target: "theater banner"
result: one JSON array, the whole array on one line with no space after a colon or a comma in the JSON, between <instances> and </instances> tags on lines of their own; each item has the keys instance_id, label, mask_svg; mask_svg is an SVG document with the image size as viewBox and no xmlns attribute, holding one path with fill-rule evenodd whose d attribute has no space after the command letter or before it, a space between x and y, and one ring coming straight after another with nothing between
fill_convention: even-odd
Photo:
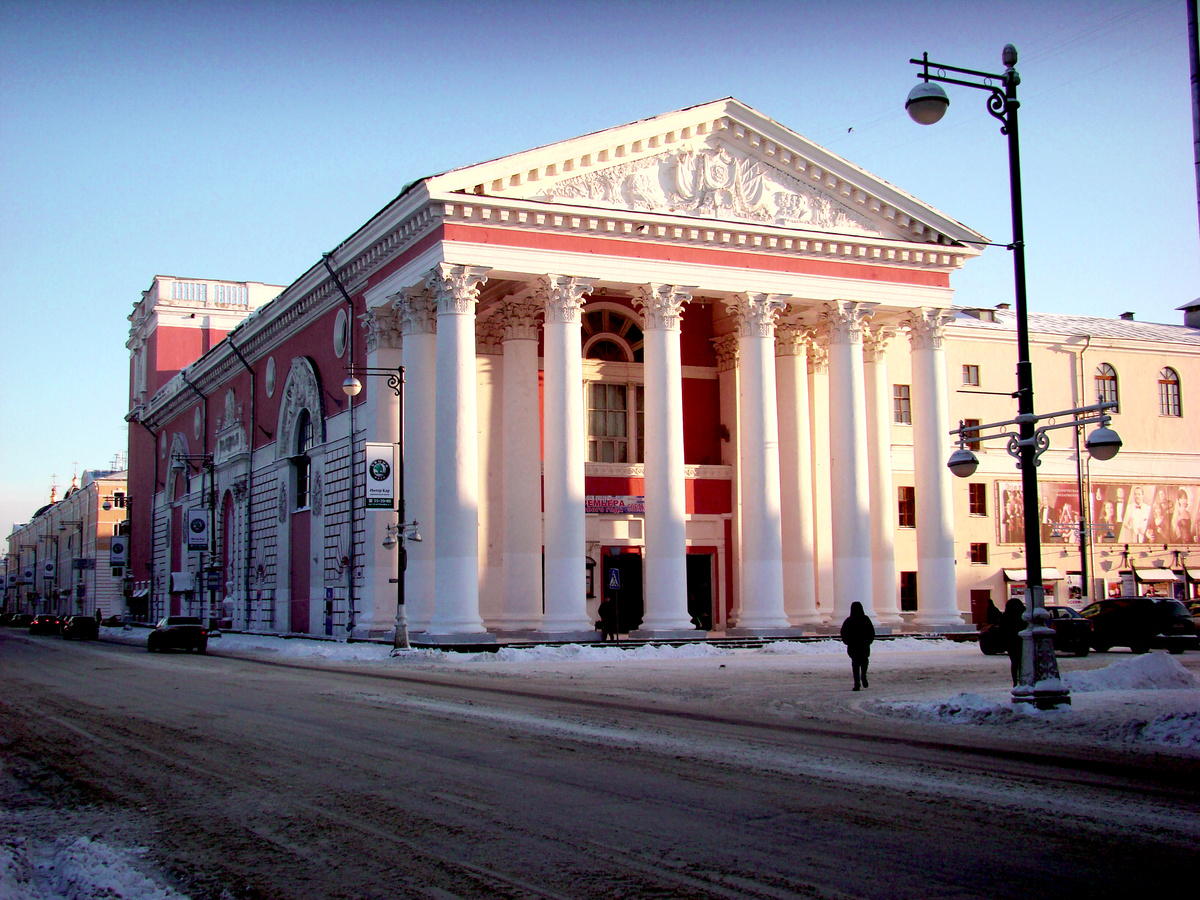
<instances>
[{"instance_id":1,"label":"theater banner","mask_svg":"<svg viewBox=\"0 0 1200 900\"><path fill-rule=\"evenodd\" d=\"M1200 484L1168 484L1141 482L1092 482L1090 493L1084 496L1093 544L1200 544L1200 523L1196 522L1193 510L1200 493ZM1079 490L1076 482L1038 482L1040 536L1043 543L1079 544L1081 523ZM999 543L1023 543L1025 539L1023 501L1020 481L996 483Z\"/></svg>"}]
</instances>

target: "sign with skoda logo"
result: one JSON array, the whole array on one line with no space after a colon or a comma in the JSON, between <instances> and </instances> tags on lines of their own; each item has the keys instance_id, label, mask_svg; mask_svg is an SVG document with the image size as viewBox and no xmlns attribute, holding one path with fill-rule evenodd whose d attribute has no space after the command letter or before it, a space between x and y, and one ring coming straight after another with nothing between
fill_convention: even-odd
<instances>
[{"instance_id":1,"label":"sign with skoda logo","mask_svg":"<svg viewBox=\"0 0 1200 900\"><path fill-rule=\"evenodd\" d=\"M370 509L391 510L395 509L395 468L395 445L388 443L373 443L367 442L365 446L366 477L365 508Z\"/></svg>"},{"instance_id":2,"label":"sign with skoda logo","mask_svg":"<svg viewBox=\"0 0 1200 900\"><path fill-rule=\"evenodd\" d=\"M188 550L204 550L209 548L209 520L208 511L200 506L187 511L187 544Z\"/></svg>"}]
</instances>

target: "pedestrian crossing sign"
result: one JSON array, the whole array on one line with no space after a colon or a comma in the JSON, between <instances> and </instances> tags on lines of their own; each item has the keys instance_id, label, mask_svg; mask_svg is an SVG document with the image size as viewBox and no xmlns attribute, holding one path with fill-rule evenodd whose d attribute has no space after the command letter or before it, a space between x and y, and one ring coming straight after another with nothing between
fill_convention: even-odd
<instances>
[{"instance_id":1,"label":"pedestrian crossing sign","mask_svg":"<svg viewBox=\"0 0 1200 900\"><path fill-rule=\"evenodd\" d=\"M620 590L620 570L617 568L610 568L608 571L607 588L611 590Z\"/></svg>"}]
</instances>

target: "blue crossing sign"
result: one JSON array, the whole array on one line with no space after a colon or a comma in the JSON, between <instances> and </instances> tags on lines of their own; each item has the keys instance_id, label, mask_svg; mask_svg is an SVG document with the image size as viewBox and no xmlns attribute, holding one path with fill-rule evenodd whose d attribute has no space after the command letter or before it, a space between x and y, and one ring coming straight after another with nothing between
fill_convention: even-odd
<instances>
[{"instance_id":1,"label":"blue crossing sign","mask_svg":"<svg viewBox=\"0 0 1200 900\"><path fill-rule=\"evenodd\" d=\"M620 590L620 570L617 568L610 568L608 571L607 588L611 590Z\"/></svg>"}]
</instances>

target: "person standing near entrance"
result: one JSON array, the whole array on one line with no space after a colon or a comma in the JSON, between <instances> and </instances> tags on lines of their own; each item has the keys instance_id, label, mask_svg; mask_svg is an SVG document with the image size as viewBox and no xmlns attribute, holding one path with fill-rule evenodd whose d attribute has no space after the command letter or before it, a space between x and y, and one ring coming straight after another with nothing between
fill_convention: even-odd
<instances>
[{"instance_id":1,"label":"person standing near entrance","mask_svg":"<svg viewBox=\"0 0 1200 900\"><path fill-rule=\"evenodd\" d=\"M840 634L842 642L847 645L847 651L852 663L854 683L853 691L869 687L867 675L871 645L876 634L870 618L866 616L862 603L858 601L853 601L850 614L843 622Z\"/></svg>"}]
</instances>

